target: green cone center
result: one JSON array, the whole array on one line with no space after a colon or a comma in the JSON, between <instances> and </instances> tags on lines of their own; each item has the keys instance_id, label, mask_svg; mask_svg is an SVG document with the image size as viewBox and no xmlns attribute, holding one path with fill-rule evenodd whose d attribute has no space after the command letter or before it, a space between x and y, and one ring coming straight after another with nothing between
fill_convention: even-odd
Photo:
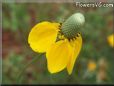
<instances>
[{"instance_id":1,"label":"green cone center","mask_svg":"<svg viewBox=\"0 0 114 86\"><path fill-rule=\"evenodd\" d=\"M80 13L76 13L71 16L62 24L61 29L64 36L69 39L74 38L79 31L80 33L80 30L84 24L85 20L84 16L82 16L84 15Z\"/></svg>"}]
</instances>

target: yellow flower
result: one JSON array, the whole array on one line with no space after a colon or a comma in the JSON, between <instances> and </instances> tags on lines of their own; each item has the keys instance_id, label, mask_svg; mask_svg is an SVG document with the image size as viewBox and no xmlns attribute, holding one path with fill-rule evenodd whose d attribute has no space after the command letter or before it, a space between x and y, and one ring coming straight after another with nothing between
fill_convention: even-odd
<instances>
[{"instance_id":1,"label":"yellow flower","mask_svg":"<svg viewBox=\"0 0 114 86\"><path fill-rule=\"evenodd\" d=\"M93 61L89 61L88 66L88 71L90 71L90 72L95 70L96 68L96 63Z\"/></svg>"},{"instance_id":2,"label":"yellow flower","mask_svg":"<svg viewBox=\"0 0 114 86\"><path fill-rule=\"evenodd\" d=\"M77 56L78 56L82 46L82 38L80 33L77 33L74 37L70 38L65 37L63 33L61 32L62 28L62 25L59 23L54 23L46 21L39 23L33 27L29 35L28 39L28 43L29 43L31 48L35 51L39 53L45 53L46 51L47 65L48 69L50 73L56 73L61 71L66 68L67 68L69 74L71 74L75 63L76 58L77 60Z\"/></svg>"},{"instance_id":3,"label":"yellow flower","mask_svg":"<svg viewBox=\"0 0 114 86\"><path fill-rule=\"evenodd\" d=\"M107 37L108 42L111 47L114 47L114 34L111 35Z\"/></svg>"}]
</instances>

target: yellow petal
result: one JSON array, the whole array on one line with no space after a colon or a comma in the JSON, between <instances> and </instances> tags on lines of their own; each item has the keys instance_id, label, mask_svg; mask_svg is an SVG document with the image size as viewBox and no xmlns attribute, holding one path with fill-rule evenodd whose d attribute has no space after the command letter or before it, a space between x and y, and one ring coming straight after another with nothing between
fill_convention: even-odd
<instances>
[{"instance_id":1,"label":"yellow petal","mask_svg":"<svg viewBox=\"0 0 114 86\"><path fill-rule=\"evenodd\" d=\"M82 46L82 38L80 34L78 34L79 38L78 36L75 41L71 41L71 44L73 51L68 64L67 66L67 70L69 74L71 74L76 60L78 56Z\"/></svg>"},{"instance_id":2,"label":"yellow petal","mask_svg":"<svg viewBox=\"0 0 114 86\"><path fill-rule=\"evenodd\" d=\"M113 34L109 36L108 37L107 39L109 44L111 47L114 47L114 34Z\"/></svg>"},{"instance_id":3,"label":"yellow petal","mask_svg":"<svg viewBox=\"0 0 114 86\"><path fill-rule=\"evenodd\" d=\"M58 30L59 26L58 27L59 23L55 23L57 24L53 23L55 24L48 22L42 22L40 23L39 23L33 27L29 35L28 39L28 43L29 43L31 48L35 51L38 52L46 52L46 51L51 45L52 44L56 41L56 39L59 29Z\"/></svg>"},{"instance_id":4,"label":"yellow petal","mask_svg":"<svg viewBox=\"0 0 114 86\"><path fill-rule=\"evenodd\" d=\"M48 51L46 53L47 61L48 69L50 73L54 73L58 72L62 70L66 67L68 63L69 57L71 54L71 50L69 42L66 40L61 40L52 45Z\"/></svg>"}]
</instances>

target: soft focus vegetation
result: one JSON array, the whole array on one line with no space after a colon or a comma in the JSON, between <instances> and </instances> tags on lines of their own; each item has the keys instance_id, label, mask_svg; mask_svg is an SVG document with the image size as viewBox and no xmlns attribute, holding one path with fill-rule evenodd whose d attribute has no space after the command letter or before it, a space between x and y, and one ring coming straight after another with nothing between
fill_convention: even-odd
<instances>
[{"instance_id":1,"label":"soft focus vegetation","mask_svg":"<svg viewBox=\"0 0 114 86\"><path fill-rule=\"evenodd\" d=\"M110 47L107 41L107 37L113 33L113 8L102 8L104 7L96 8L82 8L76 7L74 3L39 3L3 3L2 11L2 21L3 29L2 27L3 38L2 43L3 41L3 53L2 51L3 59L3 84L25 83L34 84L79 84L86 83L84 84L93 83L114 83L114 65L113 67L114 59L114 48ZM17 77L27 63L29 63L33 58L37 58L38 57L38 53L33 52L29 46L27 39L28 39L28 35L32 27L36 24L42 21L63 22L67 17L71 15L76 12L81 12L84 14L86 21L85 26L81 29L83 40L83 46L79 56L76 62L75 67L72 74L69 76L66 70L63 71L56 74L50 74L47 69L46 59L44 54L41 58L40 56L37 61L27 67L23 74L20 82L17 82Z\"/></svg>"}]
</instances>

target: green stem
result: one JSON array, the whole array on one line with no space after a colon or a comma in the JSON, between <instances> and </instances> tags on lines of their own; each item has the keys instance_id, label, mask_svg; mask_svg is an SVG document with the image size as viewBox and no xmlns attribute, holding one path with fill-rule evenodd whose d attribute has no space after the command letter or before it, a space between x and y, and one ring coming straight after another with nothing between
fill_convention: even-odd
<instances>
[{"instance_id":1,"label":"green stem","mask_svg":"<svg viewBox=\"0 0 114 86\"><path fill-rule=\"evenodd\" d=\"M22 78L22 76L26 69L33 63L39 59L39 57L40 57L44 54L39 54L39 56L35 57L27 64L25 66L22 70L17 77L17 83L20 83Z\"/></svg>"}]
</instances>

